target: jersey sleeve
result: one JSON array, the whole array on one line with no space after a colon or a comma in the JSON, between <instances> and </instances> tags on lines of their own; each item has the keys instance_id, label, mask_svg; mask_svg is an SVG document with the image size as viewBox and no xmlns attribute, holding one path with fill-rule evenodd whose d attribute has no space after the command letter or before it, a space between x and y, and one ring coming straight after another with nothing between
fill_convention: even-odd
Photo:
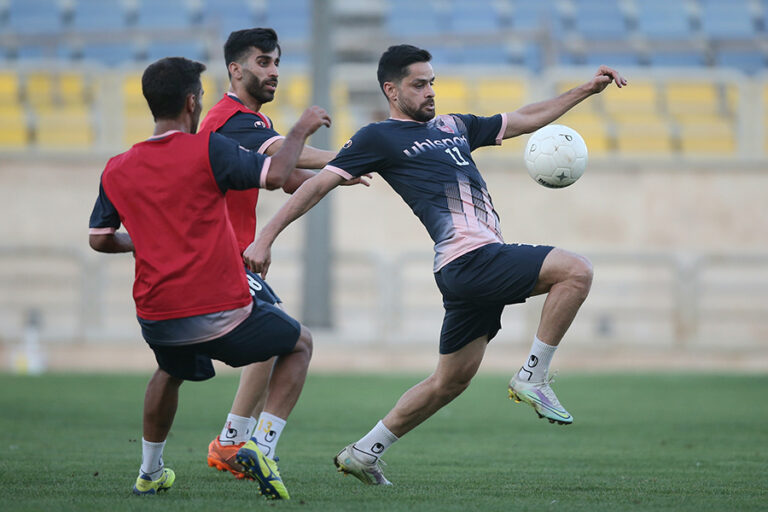
<instances>
[{"instance_id":1,"label":"jersey sleeve","mask_svg":"<svg viewBox=\"0 0 768 512\"><path fill-rule=\"evenodd\" d=\"M502 137L506 127L506 114L499 114L488 117L482 117L471 114L453 114L458 126L462 128L465 132L469 141L471 151L480 147L495 145L500 145L502 141Z\"/></svg>"},{"instance_id":2,"label":"jersey sleeve","mask_svg":"<svg viewBox=\"0 0 768 512\"><path fill-rule=\"evenodd\" d=\"M243 112L238 112L229 119L217 132L238 142L241 146L259 153L264 153L269 146L277 140L285 138L268 125L259 115ZM271 119L269 123L271 126Z\"/></svg>"},{"instance_id":3,"label":"jersey sleeve","mask_svg":"<svg viewBox=\"0 0 768 512\"><path fill-rule=\"evenodd\" d=\"M120 215L106 194L102 183L99 188L99 193L95 203L90 217L89 226L89 234L98 235L115 233L121 225Z\"/></svg>"},{"instance_id":4,"label":"jersey sleeve","mask_svg":"<svg viewBox=\"0 0 768 512\"><path fill-rule=\"evenodd\" d=\"M245 148L235 141L217 133L211 133L209 140L209 156L211 168L216 182L223 193L230 189L239 190L254 188L263 188L266 184L266 180L271 158Z\"/></svg>"},{"instance_id":5,"label":"jersey sleeve","mask_svg":"<svg viewBox=\"0 0 768 512\"><path fill-rule=\"evenodd\" d=\"M333 160L326 165L325 169L333 172L347 179L361 176L368 173L381 172L387 164L382 149L382 140L377 140L376 131L369 125L362 128L347 141Z\"/></svg>"}]
</instances>

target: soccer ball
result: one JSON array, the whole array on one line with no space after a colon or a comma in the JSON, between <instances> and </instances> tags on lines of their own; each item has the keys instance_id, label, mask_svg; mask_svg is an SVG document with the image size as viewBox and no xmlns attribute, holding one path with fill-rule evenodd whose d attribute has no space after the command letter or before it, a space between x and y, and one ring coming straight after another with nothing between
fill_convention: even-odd
<instances>
[{"instance_id":1,"label":"soccer ball","mask_svg":"<svg viewBox=\"0 0 768 512\"><path fill-rule=\"evenodd\" d=\"M524 159L529 175L538 183L549 188L562 188L571 185L581 177L586 167L588 156L587 147L582 137L575 130L563 125L553 124L540 128L531 135L525 149Z\"/></svg>"}]
</instances>

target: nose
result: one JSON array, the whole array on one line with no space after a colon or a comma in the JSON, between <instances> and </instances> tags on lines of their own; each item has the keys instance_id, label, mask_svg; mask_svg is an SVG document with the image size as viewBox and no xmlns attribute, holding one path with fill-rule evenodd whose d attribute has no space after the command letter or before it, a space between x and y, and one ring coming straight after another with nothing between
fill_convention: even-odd
<instances>
[{"instance_id":1,"label":"nose","mask_svg":"<svg viewBox=\"0 0 768 512\"><path fill-rule=\"evenodd\" d=\"M434 98L435 96L435 92L433 86L430 84L428 84L426 90L426 97L429 98Z\"/></svg>"}]
</instances>

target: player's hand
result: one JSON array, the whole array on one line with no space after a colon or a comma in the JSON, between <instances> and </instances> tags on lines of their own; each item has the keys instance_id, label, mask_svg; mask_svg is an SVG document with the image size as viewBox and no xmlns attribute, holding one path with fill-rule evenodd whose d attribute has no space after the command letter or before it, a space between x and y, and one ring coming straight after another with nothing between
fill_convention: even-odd
<instances>
[{"instance_id":1,"label":"player's hand","mask_svg":"<svg viewBox=\"0 0 768 512\"><path fill-rule=\"evenodd\" d=\"M322 126L330 127L331 123L331 118L325 110L317 106L313 106L306 109L296 124L296 127L308 136L312 134Z\"/></svg>"},{"instance_id":2,"label":"player's hand","mask_svg":"<svg viewBox=\"0 0 768 512\"><path fill-rule=\"evenodd\" d=\"M271 263L271 248L269 245L263 246L263 245L258 238L248 246L243 253L243 259L247 267L252 271L260 274L262 278L265 278L269 267Z\"/></svg>"},{"instance_id":3,"label":"player's hand","mask_svg":"<svg viewBox=\"0 0 768 512\"><path fill-rule=\"evenodd\" d=\"M611 68L603 65L604 66L600 66L592 80L589 83L590 90L594 93L600 93L613 82L620 88L627 84L627 80L618 73L618 72Z\"/></svg>"},{"instance_id":4,"label":"player's hand","mask_svg":"<svg viewBox=\"0 0 768 512\"><path fill-rule=\"evenodd\" d=\"M343 181L339 184L342 186L348 186L360 184L369 187L370 185L370 181L368 181L372 179L372 174L364 174L362 176Z\"/></svg>"}]
</instances>

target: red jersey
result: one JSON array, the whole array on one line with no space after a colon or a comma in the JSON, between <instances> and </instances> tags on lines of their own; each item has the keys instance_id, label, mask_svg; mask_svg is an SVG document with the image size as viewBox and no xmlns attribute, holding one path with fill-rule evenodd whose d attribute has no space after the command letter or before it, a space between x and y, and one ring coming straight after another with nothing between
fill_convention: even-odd
<instances>
[{"instance_id":1,"label":"red jersey","mask_svg":"<svg viewBox=\"0 0 768 512\"><path fill-rule=\"evenodd\" d=\"M211 131L218 132L239 142L241 146L263 153L269 145L277 139L282 137L273 130L271 121L268 117L247 107L232 93L226 93L223 98L212 107L206 115L200 127L201 132ZM226 195L227 209L229 213L229 218L235 233L241 254L254 239L256 227L256 208L259 192L258 188L247 190L229 190ZM231 125L230 121L238 113L248 114L234 130L221 130L226 125Z\"/></svg>"},{"instance_id":2,"label":"red jersey","mask_svg":"<svg viewBox=\"0 0 768 512\"><path fill-rule=\"evenodd\" d=\"M228 219L224 194L232 176L240 180L234 187L258 186L259 176L268 170L268 158L237 147L237 143L219 135L206 132L193 135L179 132L171 132L137 144L128 151L110 159L101 177L102 192L95 208L91 224L91 233L113 231L119 222L109 220L109 215L102 214L103 221L99 221L98 211L111 209L110 202L129 234L135 247L135 279L133 292L139 318L150 320L163 320L211 313L243 307L252 302L236 239ZM214 171L211 161L215 141L217 154L224 154Z\"/></svg>"}]
</instances>

